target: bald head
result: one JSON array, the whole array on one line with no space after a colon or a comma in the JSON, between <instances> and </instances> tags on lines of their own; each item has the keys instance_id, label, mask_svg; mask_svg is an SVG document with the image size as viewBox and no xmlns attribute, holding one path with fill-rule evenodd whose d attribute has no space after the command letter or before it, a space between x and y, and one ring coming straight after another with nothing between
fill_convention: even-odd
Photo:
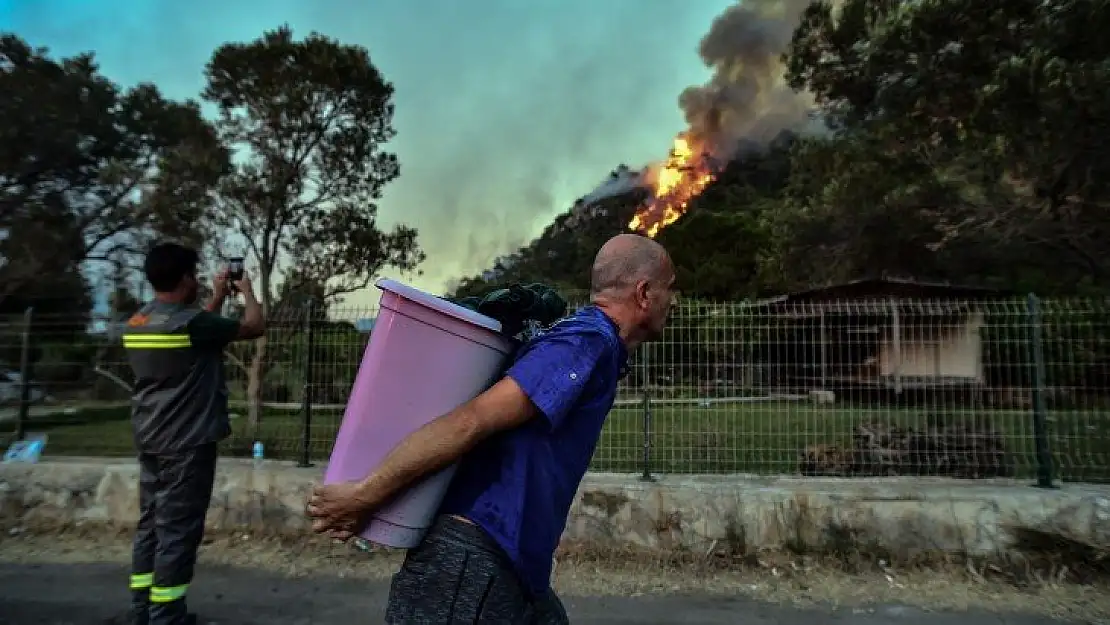
<instances>
[{"instance_id":1,"label":"bald head","mask_svg":"<svg viewBox=\"0 0 1110 625\"><path fill-rule=\"evenodd\" d=\"M603 245L596 256L592 267L591 278L591 295L595 297L602 294L622 291L635 286L640 281L653 281L663 277L670 267L668 256L664 247L650 238L633 234L621 234L612 238Z\"/></svg>"}]
</instances>

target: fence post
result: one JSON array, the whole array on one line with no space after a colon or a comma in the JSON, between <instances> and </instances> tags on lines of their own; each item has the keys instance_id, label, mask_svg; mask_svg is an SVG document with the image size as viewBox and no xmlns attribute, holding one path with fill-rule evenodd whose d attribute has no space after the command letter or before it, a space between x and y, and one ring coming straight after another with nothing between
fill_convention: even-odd
<instances>
[{"instance_id":1,"label":"fence post","mask_svg":"<svg viewBox=\"0 0 1110 625\"><path fill-rule=\"evenodd\" d=\"M1032 409L1037 467L1037 486L1043 488L1053 488L1053 463L1050 449L1047 425L1047 411L1044 390L1046 380L1043 347L1043 338L1042 315L1039 298L1031 292L1027 297L1027 308L1028 320L1031 327L1030 342L1031 359L1033 364Z\"/></svg>"},{"instance_id":2,"label":"fence post","mask_svg":"<svg viewBox=\"0 0 1110 625\"><path fill-rule=\"evenodd\" d=\"M648 482L654 481L651 469L652 416L651 411L650 382L652 369L651 364L651 352L654 345L649 345L641 350L642 357L638 360L642 370L641 381L643 385L642 392L642 417L641 424L642 446L642 470L641 481Z\"/></svg>"},{"instance_id":3,"label":"fence post","mask_svg":"<svg viewBox=\"0 0 1110 625\"><path fill-rule=\"evenodd\" d=\"M653 482L654 480L651 469L651 444L652 436L651 429L652 423L651 404L651 400L649 392L646 387L643 391L642 404L642 430L643 436L642 447L642 470L641 481L648 482Z\"/></svg>"},{"instance_id":4,"label":"fence post","mask_svg":"<svg viewBox=\"0 0 1110 625\"><path fill-rule=\"evenodd\" d=\"M313 357L315 345L314 301L310 298L305 307L304 331L305 335L305 349L303 361L302 422L301 456L298 467L311 467L311 423L312 419L314 383L313 376Z\"/></svg>"},{"instance_id":5,"label":"fence post","mask_svg":"<svg viewBox=\"0 0 1110 625\"><path fill-rule=\"evenodd\" d=\"M29 307L25 310L22 334L20 373L21 378L20 389L20 396L15 435L16 440L24 440L30 411L31 369L31 361L30 357L31 347L31 329L33 318L33 307Z\"/></svg>"}]
</instances>

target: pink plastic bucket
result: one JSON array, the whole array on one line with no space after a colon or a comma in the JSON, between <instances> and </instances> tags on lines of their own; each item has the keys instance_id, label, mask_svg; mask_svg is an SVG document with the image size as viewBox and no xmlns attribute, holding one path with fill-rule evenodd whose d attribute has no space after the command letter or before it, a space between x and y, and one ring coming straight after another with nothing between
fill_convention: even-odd
<instances>
[{"instance_id":1,"label":"pink plastic bucket","mask_svg":"<svg viewBox=\"0 0 1110 625\"><path fill-rule=\"evenodd\" d=\"M382 279L375 284L382 292L379 312L352 390L325 475L325 483L361 479L370 473L402 439L418 428L480 394L494 382L511 350L511 342L500 333L500 322L392 280ZM411 548L417 545L432 522L456 467L451 466L421 481L376 512L362 538L393 548Z\"/></svg>"}]
</instances>

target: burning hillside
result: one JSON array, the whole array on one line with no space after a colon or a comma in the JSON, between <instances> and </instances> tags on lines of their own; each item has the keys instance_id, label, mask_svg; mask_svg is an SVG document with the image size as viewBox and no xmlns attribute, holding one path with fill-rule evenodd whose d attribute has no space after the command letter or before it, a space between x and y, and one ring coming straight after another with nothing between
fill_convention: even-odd
<instances>
[{"instance_id":1,"label":"burning hillside","mask_svg":"<svg viewBox=\"0 0 1110 625\"><path fill-rule=\"evenodd\" d=\"M557 217L534 241L499 259L487 273L461 282L452 290L455 294L476 292L492 283L541 281L586 287L580 282L587 273L597 249L616 232L624 228L653 237L679 219L725 167L774 146L777 137L789 139L808 122L813 100L804 94L795 93L784 83L781 57L809 0L743 0L717 17L699 47L700 56L713 73L707 84L687 88L678 98L688 126L675 137L667 159L640 169L619 166L590 193L579 199L569 211Z\"/></svg>"},{"instance_id":2,"label":"burning hillside","mask_svg":"<svg viewBox=\"0 0 1110 625\"><path fill-rule=\"evenodd\" d=\"M651 195L628 224L628 229L653 237L663 228L677 221L687 210L691 200L696 197L713 181L719 166L734 158L744 140L765 144L783 130L806 125L813 100L806 95L793 92L785 83L780 59L809 0L745 0L728 9L714 20L710 30L700 43L699 52L705 64L714 71L706 85L687 88L679 97L689 128L677 135L667 160L648 167L642 182Z\"/></svg>"},{"instance_id":3,"label":"burning hillside","mask_svg":"<svg viewBox=\"0 0 1110 625\"><path fill-rule=\"evenodd\" d=\"M643 233L652 238L663 228L675 222L684 214L691 199L700 194L714 179L716 171L710 168L710 157L700 144L688 133L681 133L675 140L669 157L661 163L649 167L644 181L652 196L636 214L628 225L629 230Z\"/></svg>"}]
</instances>

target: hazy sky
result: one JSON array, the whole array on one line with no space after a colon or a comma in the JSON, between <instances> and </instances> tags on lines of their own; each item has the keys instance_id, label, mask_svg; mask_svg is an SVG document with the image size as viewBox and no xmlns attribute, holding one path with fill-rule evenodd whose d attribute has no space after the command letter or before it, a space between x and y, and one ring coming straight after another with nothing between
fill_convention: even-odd
<instances>
[{"instance_id":1,"label":"hazy sky","mask_svg":"<svg viewBox=\"0 0 1110 625\"><path fill-rule=\"evenodd\" d=\"M369 49L374 62L396 87L396 139L390 144L401 160L402 176L386 189L379 217L386 226L401 220L417 227L427 258L422 275L408 281L436 292L449 279L485 269L493 258L531 239L557 214L594 187L619 162L637 166L666 155L673 134L685 127L676 99L684 87L703 82L709 75L697 56L697 43L730 0L192 0L186 3L163 0L0 0L0 30L9 30L62 56L93 49L105 74L124 85L153 80L172 98L196 97L202 86L202 68L214 48L228 40L246 41L287 22L299 36L314 30ZM352 306L377 300L376 291L347 298Z\"/></svg>"}]
</instances>

